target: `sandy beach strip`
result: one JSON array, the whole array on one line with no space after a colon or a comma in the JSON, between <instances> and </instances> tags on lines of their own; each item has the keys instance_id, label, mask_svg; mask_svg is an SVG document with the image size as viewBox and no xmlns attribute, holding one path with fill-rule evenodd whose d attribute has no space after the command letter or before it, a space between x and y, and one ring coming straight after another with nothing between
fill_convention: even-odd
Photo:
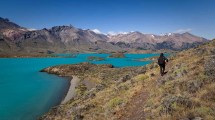
<instances>
[{"instance_id":1,"label":"sandy beach strip","mask_svg":"<svg viewBox=\"0 0 215 120\"><path fill-rule=\"evenodd\" d=\"M75 87L79 84L80 80L77 76L72 76L72 80L70 80L70 86L68 91L64 99L61 103L61 104L65 104L67 102L75 96Z\"/></svg>"}]
</instances>

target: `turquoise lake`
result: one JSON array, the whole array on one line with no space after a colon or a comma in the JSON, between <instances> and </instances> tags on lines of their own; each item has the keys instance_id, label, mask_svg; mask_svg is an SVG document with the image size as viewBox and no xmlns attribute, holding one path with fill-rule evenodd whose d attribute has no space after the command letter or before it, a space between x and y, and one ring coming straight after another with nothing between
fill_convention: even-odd
<instances>
[{"instance_id":1,"label":"turquoise lake","mask_svg":"<svg viewBox=\"0 0 215 120\"><path fill-rule=\"evenodd\" d=\"M46 74L48 73L38 72L42 69L51 66L63 64L75 64L83 62L89 62L87 59L88 56L96 56L106 58L102 61L91 61L91 63L100 64L111 64L115 67L143 66L150 63L150 61L145 62L137 61L137 59L150 57L159 55L157 54L126 54L126 58L108 58L109 54L79 54L74 58L0 58L0 69L1 67L0 78L0 120L34 120L45 113L52 107L59 104L64 97L66 93L69 86L69 81L64 78L54 75ZM63 54L59 56L64 56Z\"/></svg>"}]
</instances>

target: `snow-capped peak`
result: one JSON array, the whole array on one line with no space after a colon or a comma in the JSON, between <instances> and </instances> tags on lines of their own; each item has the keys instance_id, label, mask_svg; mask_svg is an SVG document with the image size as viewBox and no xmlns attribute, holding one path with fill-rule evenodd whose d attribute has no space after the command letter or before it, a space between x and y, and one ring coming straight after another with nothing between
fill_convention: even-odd
<instances>
[{"instance_id":1,"label":"snow-capped peak","mask_svg":"<svg viewBox=\"0 0 215 120\"><path fill-rule=\"evenodd\" d=\"M38 29L30 28L26 30L32 31L36 31Z\"/></svg>"},{"instance_id":2,"label":"snow-capped peak","mask_svg":"<svg viewBox=\"0 0 215 120\"><path fill-rule=\"evenodd\" d=\"M94 30L90 30L96 33L97 34L102 34L102 32L101 31L97 29L92 29Z\"/></svg>"},{"instance_id":3,"label":"snow-capped peak","mask_svg":"<svg viewBox=\"0 0 215 120\"><path fill-rule=\"evenodd\" d=\"M172 33L167 33L163 34L162 32L161 36L170 36L174 34Z\"/></svg>"},{"instance_id":4,"label":"snow-capped peak","mask_svg":"<svg viewBox=\"0 0 215 120\"><path fill-rule=\"evenodd\" d=\"M152 35L150 36L153 38L156 36Z\"/></svg>"}]
</instances>

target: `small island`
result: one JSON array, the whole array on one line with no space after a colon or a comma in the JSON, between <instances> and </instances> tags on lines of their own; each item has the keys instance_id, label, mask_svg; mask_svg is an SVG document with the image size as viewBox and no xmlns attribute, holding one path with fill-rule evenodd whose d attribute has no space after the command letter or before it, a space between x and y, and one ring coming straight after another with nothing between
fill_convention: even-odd
<instances>
[{"instance_id":1,"label":"small island","mask_svg":"<svg viewBox=\"0 0 215 120\"><path fill-rule=\"evenodd\" d=\"M109 57L110 58L125 58L125 57L124 53L120 52L116 53L112 53Z\"/></svg>"},{"instance_id":2,"label":"small island","mask_svg":"<svg viewBox=\"0 0 215 120\"><path fill-rule=\"evenodd\" d=\"M149 57L138 59L136 60L140 61L151 61L156 62L159 56L151 56L153 57Z\"/></svg>"},{"instance_id":3,"label":"small island","mask_svg":"<svg viewBox=\"0 0 215 120\"><path fill-rule=\"evenodd\" d=\"M93 61L101 61L106 59L102 57L93 56L90 56L86 58L88 59L86 60Z\"/></svg>"}]
</instances>

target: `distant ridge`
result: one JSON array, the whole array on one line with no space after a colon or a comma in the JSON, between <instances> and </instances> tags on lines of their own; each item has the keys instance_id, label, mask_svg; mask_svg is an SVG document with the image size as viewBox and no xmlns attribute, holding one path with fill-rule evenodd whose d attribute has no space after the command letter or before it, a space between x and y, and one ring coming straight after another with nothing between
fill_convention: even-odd
<instances>
[{"instance_id":1,"label":"distant ridge","mask_svg":"<svg viewBox=\"0 0 215 120\"><path fill-rule=\"evenodd\" d=\"M172 50L181 50L196 46L203 43L207 41L206 39L199 37L193 35L189 33L177 34L176 33L164 35L144 34L138 31L125 34L111 35L105 35L100 33L96 33L89 29L85 30L73 27L74 26L56 26L49 29L45 28L40 30L30 30L26 28L20 26L14 23L9 20L4 18L0 18L0 54L8 54L23 53L30 54L34 53L43 54L55 53L78 52L114 52L136 50L159 50L163 49Z\"/></svg>"},{"instance_id":2,"label":"distant ridge","mask_svg":"<svg viewBox=\"0 0 215 120\"><path fill-rule=\"evenodd\" d=\"M187 32L185 33L180 34L178 33L170 33L163 35L148 34L144 34L140 32L131 32L127 34L121 34L109 36L109 42L111 42L115 45L117 45L123 47L129 47L139 49L155 49L153 50L160 49L166 49L177 50L181 50L189 48L205 42L207 41L207 39L193 35Z\"/></svg>"}]
</instances>

